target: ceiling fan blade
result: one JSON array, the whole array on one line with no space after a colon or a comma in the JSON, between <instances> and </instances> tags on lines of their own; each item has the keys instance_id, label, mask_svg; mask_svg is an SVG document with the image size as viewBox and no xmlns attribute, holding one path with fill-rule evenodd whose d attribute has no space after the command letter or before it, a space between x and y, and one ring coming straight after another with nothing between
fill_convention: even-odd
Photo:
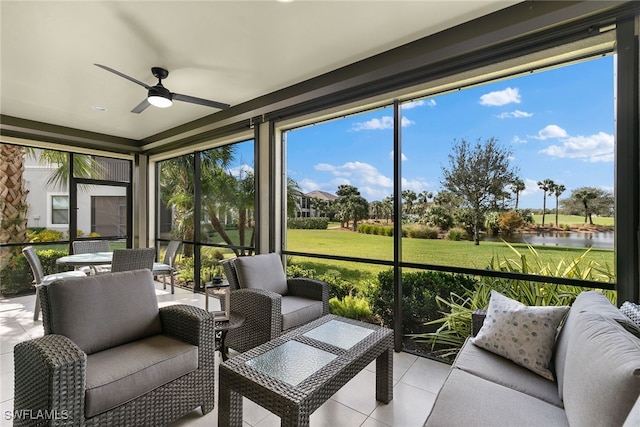
<instances>
[{"instance_id":1,"label":"ceiling fan blade","mask_svg":"<svg viewBox=\"0 0 640 427\"><path fill-rule=\"evenodd\" d=\"M149 85L134 78L120 72L107 66L101 65L102 64L93 64L103 69L113 73L128 80L140 85L144 87L148 90L151 88Z\"/></svg>"},{"instance_id":2,"label":"ceiling fan blade","mask_svg":"<svg viewBox=\"0 0 640 427\"><path fill-rule=\"evenodd\" d=\"M147 100L147 98L144 99L144 100L133 109L130 111L133 113L139 114L140 113L145 110L145 109L151 105Z\"/></svg>"},{"instance_id":3,"label":"ceiling fan blade","mask_svg":"<svg viewBox=\"0 0 640 427\"><path fill-rule=\"evenodd\" d=\"M224 110L229 108L231 105L227 104L214 101L190 96L176 93L172 93L173 100L176 100L200 105L207 106Z\"/></svg>"}]
</instances>

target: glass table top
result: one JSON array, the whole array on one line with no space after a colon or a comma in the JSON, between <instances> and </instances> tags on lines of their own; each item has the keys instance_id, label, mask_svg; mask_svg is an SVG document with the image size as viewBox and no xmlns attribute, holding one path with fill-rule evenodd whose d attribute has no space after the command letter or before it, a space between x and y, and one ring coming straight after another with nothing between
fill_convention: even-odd
<instances>
[{"instance_id":1,"label":"glass table top","mask_svg":"<svg viewBox=\"0 0 640 427\"><path fill-rule=\"evenodd\" d=\"M289 384L293 386L296 386L323 367L335 359L337 356L323 350L292 340L284 343L256 357L245 362L245 364L262 373Z\"/></svg>"},{"instance_id":2,"label":"glass table top","mask_svg":"<svg viewBox=\"0 0 640 427\"><path fill-rule=\"evenodd\" d=\"M303 334L304 336L347 350L371 334L373 330L348 323L335 320L331 320Z\"/></svg>"}]
</instances>

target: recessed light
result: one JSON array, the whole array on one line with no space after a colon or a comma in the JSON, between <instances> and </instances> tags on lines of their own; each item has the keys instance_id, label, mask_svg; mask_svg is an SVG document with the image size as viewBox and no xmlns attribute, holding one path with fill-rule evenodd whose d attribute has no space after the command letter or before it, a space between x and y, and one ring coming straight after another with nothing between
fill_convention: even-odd
<instances>
[{"instance_id":1,"label":"recessed light","mask_svg":"<svg viewBox=\"0 0 640 427\"><path fill-rule=\"evenodd\" d=\"M102 112L107 112L108 110L107 108L100 106L98 106L94 105L90 107L95 111Z\"/></svg>"}]
</instances>

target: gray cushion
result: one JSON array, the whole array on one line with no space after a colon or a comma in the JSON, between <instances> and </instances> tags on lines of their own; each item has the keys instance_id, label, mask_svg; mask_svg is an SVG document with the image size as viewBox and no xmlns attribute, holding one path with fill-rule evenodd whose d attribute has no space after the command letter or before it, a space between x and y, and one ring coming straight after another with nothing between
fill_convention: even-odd
<instances>
[{"instance_id":1,"label":"gray cushion","mask_svg":"<svg viewBox=\"0 0 640 427\"><path fill-rule=\"evenodd\" d=\"M639 397L624 423L622 427L636 427L640 425L640 397Z\"/></svg>"},{"instance_id":2,"label":"gray cushion","mask_svg":"<svg viewBox=\"0 0 640 427\"><path fill-rule=\"evenodd\" d=\"M579 325L569 337L564 382L564 401L567 418L572 426L591 427L621 426L640 394L640 339L631 334L615 321L605 317L598 313L582 312L577 314L576 319Z\"/></svg>"},{"instance_id":3,"label":"gray cushion","mask_svg":"<svg viewBox=\"0 0 640 427\"><path fill-rule=\"evenodd\" d=\"M167 336L157 335L93 354L87 357L85 408L85 416L91 417L121 405L197 369L198 365L198 351L197 347ZM170 401L158 404L171 405Z\"/></svg>"},{"instance_id":4,"label":"gray cushion","mask_svg":"<svg viewBox=\"0 0 640 427\"><path fill-rule=\"evenodd\" d=\"M539 399L481 378L459 369L452 369L445 383L439 393L431 412L424 425L428 427L458 426L531 427L549 426L558 427L569 425L565 415L563 409L545 402Z\"/></svg>"},{"instance_id":5,"label":"gray cushion","mask_svg":"<svg viewBox=\"0 0 640 427\"><path fill-rule=\"evenodd\" d=\"M322 302L305 298L292 296L284 296L281 300L282 326L283 331L291 328L299 326L322 316Z\"/></svg>"},{"instance_id":6,"label":"gray cushion","mask_svg":"<svg viewBox=\"0 0 640 427\"><path fill-rule=\"evenodd\" d=\"M66 336L79 346L85 353L90 354L136 340L161 333L161 325L155 288L151 272L147 270L139 270L77 278L64 279L47 285L47 292L51 315L49 322L52 333Z\"/></svg>"},{"instance_id":7,"label":"gray cushion","mask_svg":"<svg viewBox=\"0 0 640 427\"><path fill-rule=\"evenodd\" d=\"M525 368L498 355L475 346L468 338L456 358L453 367L466 371L482 378L527 394L562 408L563 404L559 397L556 384Z\"/></svg>"},{"instance_id":8,"label":"gray cushion","mask_svg":"<svg viewBox=\"0 0 640 427\"><path fill-rule=\"evenodd\" d=\"M567 356L568 342L574 331L579 325L576 319L578 313L587 311L599 313L606 317L622 323L626 322L631 323L631 321L614 306L604 295L599 292L593 291L581 292L574 302L557 338L554 356L554 365L560 398L564 400L564 381L565 361Z\"/></svg>"},{"instance_id":9,"label":"gray cushion","mask_svg":"<svg viewBox=\"0 0 640 427\"><path fill-rule=\"evenodd\" d=\"M273 252L269 254L263 254L250 257L239 257L234 261L239 283L241 288L256 289L262 289L274 292L283 295L287 295L287 283L282 263L279 256Z\"/></svg>"}]
</instances>

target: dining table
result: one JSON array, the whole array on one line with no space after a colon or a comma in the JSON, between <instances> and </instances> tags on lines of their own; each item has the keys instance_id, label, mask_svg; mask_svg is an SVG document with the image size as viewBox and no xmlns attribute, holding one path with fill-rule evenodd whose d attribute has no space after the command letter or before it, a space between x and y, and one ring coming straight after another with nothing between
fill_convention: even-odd
<instances>
[{"instance_id":1,"label":"dining table","mask_svg":"<svg viewBox=\"0 0 640 427\"><path fill-rule=\"evenodd\" d=\"M95 253L72 254L61 257L56 260L56 264L75 267L86 266L106 265L112 263L113 252L99 252Z\"/></svg>"}]
</instances>

